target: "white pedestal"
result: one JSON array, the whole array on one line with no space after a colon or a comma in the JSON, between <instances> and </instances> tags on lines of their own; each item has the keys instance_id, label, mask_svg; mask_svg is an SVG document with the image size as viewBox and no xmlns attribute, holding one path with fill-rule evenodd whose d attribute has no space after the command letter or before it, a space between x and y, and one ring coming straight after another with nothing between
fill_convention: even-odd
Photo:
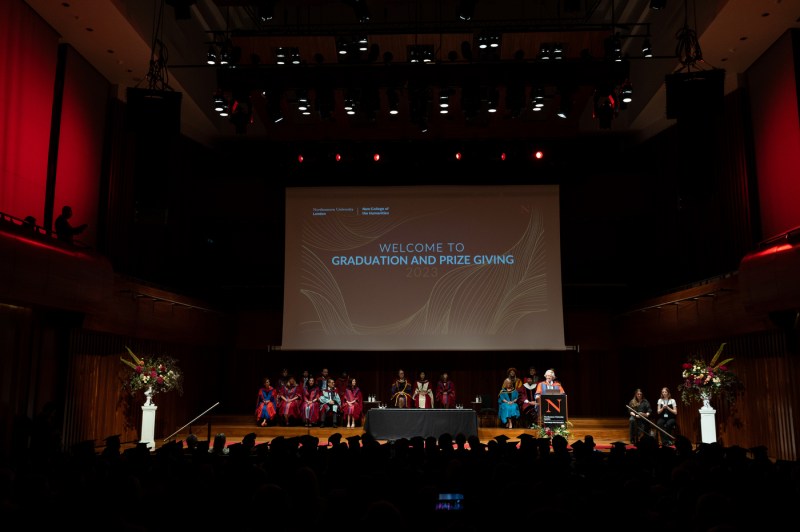
<instances>
[{"instance_id":1,"label":"white pedestal","mask_svg":"<svg viewBox=\"0 0 800 532\"><path fill-rule=\"evenodd\" d=\"M146 443L148 448L151 450L155 450L155 438L154 436L156 411L158 407L154 404L149 406L142 406L142 421L141 438L140 443Z\"/></svg>"},{"instance_id":2,"label":"white pedestal","mask_svg":"<svg viewBox=\"0 0 800 532\"><path fill-rule=\"evenodd\" d=\"M700 417L701 439L703 443L715 443L717 440L716 436L715 409L711 407L706 399L703 406L699 409Z\"/></svg>"}]
</instances>

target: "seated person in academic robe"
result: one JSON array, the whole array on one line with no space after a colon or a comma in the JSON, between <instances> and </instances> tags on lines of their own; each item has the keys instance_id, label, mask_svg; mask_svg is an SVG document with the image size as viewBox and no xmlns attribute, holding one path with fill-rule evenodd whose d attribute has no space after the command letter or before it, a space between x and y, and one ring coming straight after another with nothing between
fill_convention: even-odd
<instances>
[{"instance_id":1,"label":"seated person in academic robe","mask_svg":"<svg viewBox=\"0 0 800 532\"><path fill-rule=\"evenodd\" d=\"M519 392L515 389L512 381L507 377L503 383L503 387L500 392L498 398L498 418L503 423L506 428L511 429L515 421L519 419L520 415L520 411L518 402Z\"/></svg>"},{"instance_id":2,"label":"seated person in academic robe","mask_svg":"<svg viewBox=\"0 0 800 532\"><path fill-rule=\"evenodd\" d=\"M398 376L392 384L391 389L391 393L390 404L395 407L400 408L410 408L412 404L412 387L410 382L406 380L404 370L400 369L398 372Z\"/></svg>"},{"instance_id":3,"label":"seated person in academic robe","mask_svg":"<svg viewBox=\"0 0 800 532\"><path fill-rule=\"evenodd\" d=\"M320 419L319 426L325 426L330 417L332 427L337 428L339 419L341 412L341 398L335 387L335 380L332 378L328 378L326 387L320 391L319 401L320 405Z\"/></svg>"},{"instance_id":4,"label":"seated person in academic robe","mask_svg":"<svg viewBox=\"0 0 800 532\"><path fill-rule=\"evenodd\" d=\"M363 402L362 392L358 386L356 378L351 378L349 384L346 388L343 397L342 408L346 423L347 428L353 428L358 424L362 414Z\"/></svg>"},{"instance_id":5,"label":"seated person in academic robe","mask_svg":"<svg viewBox=\"0 0 800 532\"><path fill-rule=\"evenodd\" d=\"M297 383L294 377L290 376L286 382L286 385L280 390L278 404L278 412L281 420L285 426L295 423L302 418L302 388Z\"/></svg>"},{"instance_id":6,"label":"seated person in academic robe","mask_svg":"<svg viewBox=\"0 0 800 532\"><path fill-rule=\"evenodd\" d=\"M446 409L455 407L456 395L454 383L450 380L447 372L443 372L441 375L436 387L435 396L435 401L439 408L444 408Z\"/></svg>"},{"instance_id":7,"label":"seated person in academic robe","mask_svg":"<svg viewBox=\"0 0 800 532\"><path fill-rule=\"evenodd\" d=\"M425 372L421 370L419 377L415 383L412 398L415 408L433 408L434 396L432 387L426 376Z\"/></svg>"},{"instance_id":8,"label":"seated person in academic robe","mask_svg":"<svg viewBox=\"0 0 800 532\"><path fill-rule=\"evenodd\" d=\"M316 383L315 377L309 376L303 389L303 419L306 426L311 426L319 422L320 410L320 404L319 399L321 392L320 388Z\"/></svg>"},{"instance_id":9,"label":"seated person in academic robe","mask_svg":"<svg viewBox=\"0 0 800 532\"><path fill-rule=\"evenodd\" d=\"M520 405L521 415L523 422L523 426L530 427L538 422L538 404L536 398L536 392L538 383L533 380L531 376L527 376L520 393Z\"/></svg>"},{"instance_id":10,"label":"seated person in academic robe","mask_svg":"<svg viewBox=\"0 0 800 532\"><path fill-rule=\"evenodd\" d=\"M257 398L256 415L256 420L257 424L263 427L270 423L276 418L277 412L277 391L271 386L269 378L264 378L262 387L259 390Z\"/></svg>"}]
</instances>

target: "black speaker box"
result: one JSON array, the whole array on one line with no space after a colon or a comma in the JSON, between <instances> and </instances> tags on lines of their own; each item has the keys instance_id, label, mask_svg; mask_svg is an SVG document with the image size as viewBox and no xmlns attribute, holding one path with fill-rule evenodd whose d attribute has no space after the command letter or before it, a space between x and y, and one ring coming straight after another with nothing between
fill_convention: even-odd
<instances>
[{"instance_id":1,"label":"black speaker box","mask_svg":"<svg viewBox=\"0 0 800 532\"><path fill-rule=\"evenodd\" d=\"M145 132L172 135L180 134L181 106L182 92L137 88L127 88L126 122L129 130L137 132Z\"/></svg>"},{"instance_id":2,"label":"black speaker box","mask_svg":"<svg viewBox=\"0 0 800 532\"><path fill-rule=\"evenodd\" d=\"M666 115L668 119L695 119L702 120L718 114L723 110L724 96L724 83L725 69L714 69L705 71L681 72L665 75L666 95Z\"/></svg>"}]
</instances>

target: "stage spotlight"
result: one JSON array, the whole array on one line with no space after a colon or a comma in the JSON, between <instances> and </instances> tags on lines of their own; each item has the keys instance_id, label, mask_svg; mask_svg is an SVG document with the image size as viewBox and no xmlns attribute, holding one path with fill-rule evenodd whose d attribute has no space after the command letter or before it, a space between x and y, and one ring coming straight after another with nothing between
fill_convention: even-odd
<instances>
[{"instance_id":1,"label":"stage spotlight","mask_svg":"<svg viewBox=\"0 0 800 532\"><path fill-rule=\"evenodd\" d=\"M619 33L615 33L615 34L606 38L604 45L605 47L606 59L615 61L616 62L621 62L623 58L621 37Z\"/></svg>"},{"instance_id":2,"label":"stage spotlight","mask_svg":"<svg viewBox=\"0 0 800 532\"><path fill-rule=\"evenodd\" d=\"M501 38L500 34L496 33L485 33L478 36L478 47L483 50L488 49L496 49L500 47Z\"/></svg>"},{"instance_id":3,"label":"stage spotlight","mask_svg":"<svg viewBox=\"0 0 800 532\"><path fill-rule=\"evenodd\" d=\"M207 54L207 64L211 65L215 65L217 63L218 59L217 51L214 45L210 45Z\"/></svg>"},{"instance_id":4,"label":"stage spotlight","mask_svg":"<svg viewBox=\"0 0 800 532\"><path fill-rule=\"evenodd\" d=\"M621 85L620 90L621 103L626 104L632 102L632 96L633 92L631 80L625 80L625 82Z\"/></svg>"},{"instance_id":5,"label":"stage spotlight","mask_svg":"<svg viewBox=\"0 0 800 532\"><path fill-rule=\"evenodd\" d=\"M491 87L487 89L487 111L490 113L496 113L498 109L499 101L499 92L495 87Z\"/></svg>"},{"instance_id":6,"label":"stage spotlight","mask_svg":"<svg viewBox=\"0 0 800 532\"><path fill-rule=\"evenodd\" d=\"M369 22L371 17L370 11L367 5L366 0L345 0L345 4L346 3L350 4L353 10L357 20L362 23Z\"/></svg>"},{"instance_id":7,"label":"stage spotlight","mask_svg":"<svg viewBox=\"0 0 800 532\"><path fill-rule=\"evenodd\" d=\"M461 0L457 8L457 15L460 20L467 21L471 20L474 15L476 0Z\"/></svg>"},{"instance_id":8,"label":"stage spotlight","mask_svg":"<svg viewBox=\"0 0 800 532\"><path fill-rule=\"evenodd\" d=\"M399 107L400 101L399 96L397 90L393 88L389 88L387 91L387 97L389 113L391 115L397 115L399 112Z\"/></svg>"},{"instance_id":9,"label":"stage spotlight","mask_svg":"<svg viewBox=\"0 0 800 532\"><path fill-rule=\"evenodd\" d=\"M271 21L274 17L275 0L260 0L256 6L256 10L258 18L262 23L266 22Z\"/></svg>"},{"instance_id":10,"label":"stage spotlight","mask_svg":"<svg viewBox=\"0 0 800 532\"><path fill-rule=\"evenodd\" d=\"M649 38L645 38L643 42L642 49L642 56L646 58L652 58L653 56L653 52L651 42Z\"/></svg>"},{"instance_id":11,"label":"stage spotlight","mask_svg":"<svg viewBox=\"0 0 800 532\"><path fill-rule=\"evenodd\" d=\"M538 60L546 61L550 60L553 54L550 43L541 43L537 57Z\"/></svg>"},{"instance_id":12,"label":"stage spotlight","mask_svg":"<svg viewBox=\"0 0 800 532\"><path fill-rule=\"evenodd\" d=\"M573 103L571 91L563 89L560 92L559 105L559 109L556 115L560 118L565 119L569 118L572 112Z\"/></svg>"},{"instance_id":13,"label":"stage spotlight","mask_svg":"<svg viewBox=\"0 0 800 532\"><path fill-rule=\"evenodd\" d=\"M409 62L414 63L429 63L433 61L434 57L434 49L433 45L409 45L407 50Z\"/></svg>"},{"instance_id":14,"label":"stage spotlight","mask_svg":"<svg viewBox=\"0 0 800 532\"><path fill-rule=\"evenodd\" d=\"M599 122L600 129L610 129L611 125L612 119L617 116L619 109L619 99L615 90L603 87L595 90L593 101L593 115Z\"/></svg>"},{"instance_id":15,"label":"stage spotlight","mask_svg":"<svg viewBox=\"0 0 800 532\"><path fill-rule=\"evenodd\" d=\"M213 98L213 107L216 112L222 112L225 106L225 100L224 96L222 92L218 90L215 94Z\"/></svg>"},{"instance_id":16,"label":"stage spotlight","mask_svg":"<svg viewBox=\"0 0 800 532\"><path fill-rule=\"evenodd\" d=\"M381 156L379 153L375 153L374 155L373 153L373 161L375 162L379 162L381 158Z\"/></svg>"},{"instance_id":17,"label":"stage spotlight","mask_svg":"<svg viewBox=\"0 0 800 532\"><path fill-rule=\"evenodd\" d=\"M542 160L544 157L544 152L540 150L536 150L533 155L535 159L540 160Z\"/></svg>"}]
</instances>

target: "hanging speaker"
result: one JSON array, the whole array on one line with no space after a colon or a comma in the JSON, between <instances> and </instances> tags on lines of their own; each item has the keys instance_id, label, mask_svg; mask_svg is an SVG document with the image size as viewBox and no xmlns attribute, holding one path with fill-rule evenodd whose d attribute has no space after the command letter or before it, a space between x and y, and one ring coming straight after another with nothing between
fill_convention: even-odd
<instances>
[{"instance_id":1,"label":"hanging speaker","mask_svg":"<svg viewBox=\"0 0 800 532\"><path fill-rule=\"evenodd\" d=\"M138 88L127 88L126 124L129 130L137 132L143 132L178 135L180 133L181 105L182 93L174 91L169 91Z\"/></svg>"},{"instance_id":2,"label":"hanging speaker","mask_svg":"<svg viewBox=\"0 0 800 532\"><path fill-rule=\"evenodd\" d=\"M724 99L724 83L725 69L715 69L704 71L681 72L665 75L666 97L666 115L668 119L694 119L703 120L722 112Z\"/></svg>"}]
</instances>

